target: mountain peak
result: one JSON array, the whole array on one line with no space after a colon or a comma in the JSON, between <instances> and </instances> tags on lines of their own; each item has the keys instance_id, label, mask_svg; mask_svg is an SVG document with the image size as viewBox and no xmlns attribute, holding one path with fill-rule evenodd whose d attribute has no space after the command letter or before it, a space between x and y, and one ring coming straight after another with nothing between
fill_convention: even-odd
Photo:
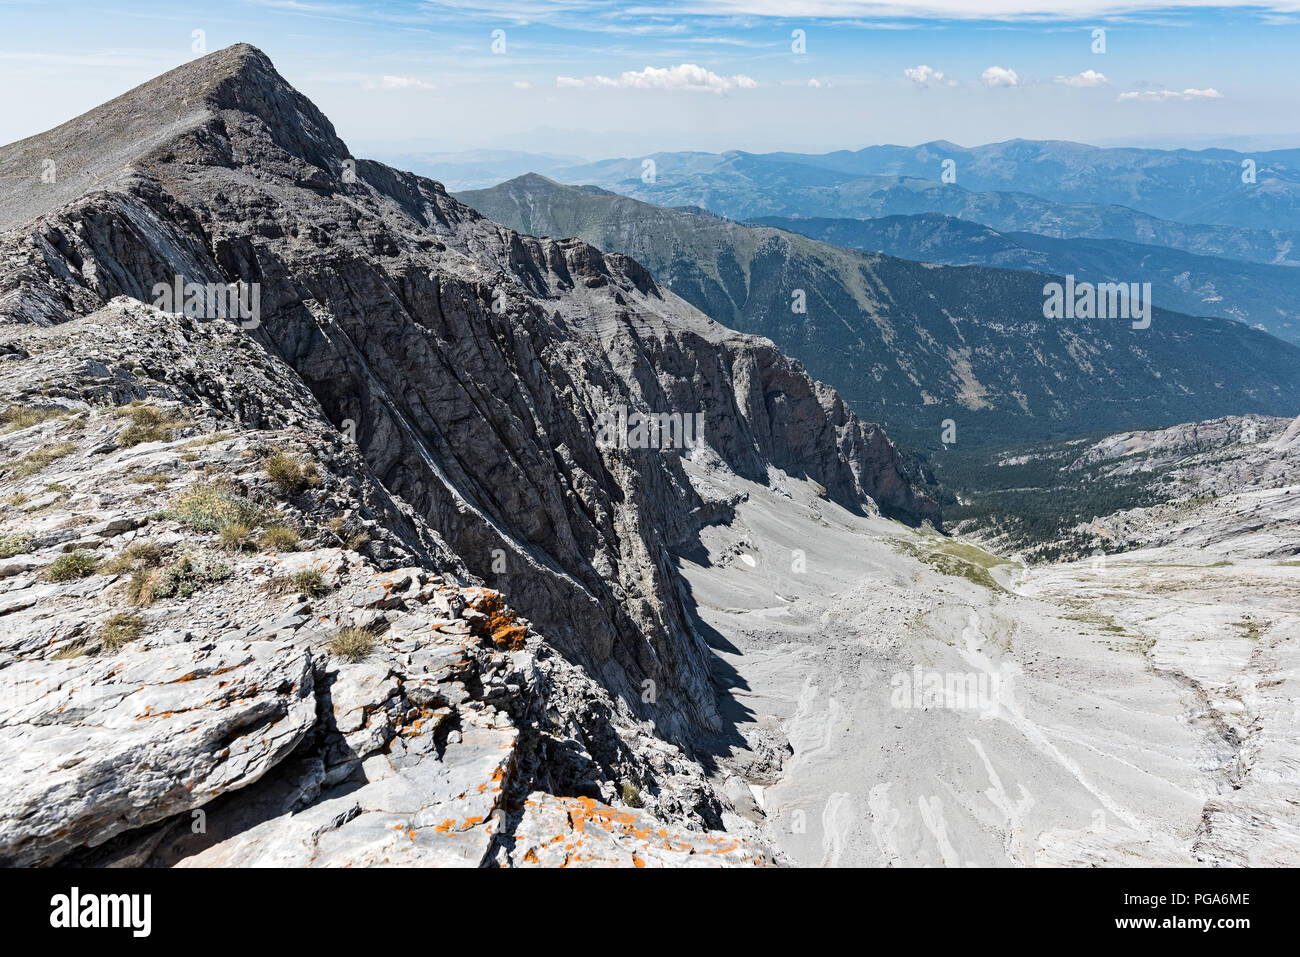
<instances>
[{"instance_id":1,"label":"mountain peak","mask_svg":"<svg viewBox=\"0 0 1300 957\"><path fill-rule=\"evenodd\" d=\"M136 90L182 87L191 94L199 93L204 90L214 90L232 81L238 84L253 84L261 82L269 74L275 75L279 82L287 86L287 82L278 76L270 59L262 50L248 43L237 43L187 62L141 85Z\"/></svg>"},{"instance_id":2,"label":"mountain peak","mask_svg":"<svg viewBox=\"0 0 1300 957\"><path fill-rule=\"evenodd\" d=\"M507 181L501 185L531 188L550 189L562 186L559 182L536 172L527 172Z\"/></svg>"},{"instance_id":3,"label":"mountain peak","mask_svg":"<svg viewBox=\"0 0 1300 957\"><path fill-rule=\"evenodd\" d=\"M333 170L350 154L327 118L278 73L266 53L242 42L187 62L53 129L0 148L0 229L46 214L94 187L106 187L123 180L157 154L174 151L191 154L194 161L205 165L230 162L229 154L207 136L201 144L181 143L197 129L218 122L226 139L261 134L287 153L316 167Z\"/></svg>"}]
</instances>

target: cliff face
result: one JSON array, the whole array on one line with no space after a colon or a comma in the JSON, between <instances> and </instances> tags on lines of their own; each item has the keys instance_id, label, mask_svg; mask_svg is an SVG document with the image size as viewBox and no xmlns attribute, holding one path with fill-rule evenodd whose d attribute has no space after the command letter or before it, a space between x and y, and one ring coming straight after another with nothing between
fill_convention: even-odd
<instances>
[{"instance_id":1,"label":"cliff face","mask_svg":"<svg viewBox=\"0 0 1300 957\"><path fill-rule=\"evenodd\" d=\"M358 477L390 506L365 506L389 543L374 559L416 563L496 588L562 658L587 670L633 719L651 722L658 735L690 746L722 731L709 676L708 651L691 624L671 557L706 523L726 519L734 502L708 499L686 478L681 456L766 483L769 465L817 480L838 502L870 512L877 501L905 518L938 520L937 506L909 486L889 440L768 342L732 333L660 288L636 262L574 241L535 240L492 223L455 201L437 183L350 156L327 119L279 76L261 52L239 45L188 64L45 134L1 149L0 320L10 324L14 355L30 355L24 328L58 326L75 338L104 322L123 322L156 340L150 361L113 367L109 385L72 373L60 386L67 409L159 396L202 404L228 428L240 430L312 425L320 442L343 441L357 456L340 494L359 494ZM172 287L184 283L249 285L238 347L221 356L194 356L188 350L216 348L210 336L171 342L117 296L162 306L149 322L184 309L154 287ZM619 410L702 416L703 443L692 449L626 448L597 441L602 423ZM264 356L298 398L288 409L257 383L239 383L237 371L251 355ZM58 172L50 183L39 178L47 158ZM170 317L188 328L210 317Z\"/></svg>"}]
</instances>

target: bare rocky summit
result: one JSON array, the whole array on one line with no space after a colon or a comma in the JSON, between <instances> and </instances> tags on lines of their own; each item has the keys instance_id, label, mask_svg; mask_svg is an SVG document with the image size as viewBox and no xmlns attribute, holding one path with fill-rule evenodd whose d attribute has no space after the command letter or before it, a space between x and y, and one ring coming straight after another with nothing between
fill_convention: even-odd
<instances>
[{"instance_id":1,"label":"bare rocky summit","mask_svg":"<svg viewBox=\"0 0 1300 957\"><path fill-rule=\"evenodd\" d=\"M718 709L709 658L676 557L697 547L701 528L730 519L741 499L691 475L730 476L767 487L776 470L813 482L852 513L938 522L938 507L908 484L891 441L767 341L728 331L662 288L634 261L581 243L527 238L471 212L432 181L352 157L326 118L251 47L240 44L184 66L47 133L0 149L0 481L5 495L0 533L0 756L7 782L0 808L0 859L8 863L259 864L753 864L779 860L719 786L714 757L735 734ZM611 448L596 441L600 415L618 408L704 415L703 445L683 450ZM243 324L156 307L155 288L176 282L258 285L259 313Z\"/></svg>"}]
</instances>

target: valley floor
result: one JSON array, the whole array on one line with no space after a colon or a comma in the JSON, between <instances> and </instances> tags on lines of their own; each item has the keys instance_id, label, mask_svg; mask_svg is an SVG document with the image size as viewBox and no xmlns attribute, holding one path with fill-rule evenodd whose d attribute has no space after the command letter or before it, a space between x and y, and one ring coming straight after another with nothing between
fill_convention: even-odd
<instances>
[{"instance_id":1,"label":"valley floor","mask_svg":"<svg viewBox=\"0 0 1300 957\"><path fill-rule=\"evenodd\" d=\"M717 677L740 735L718 749L728 792L767 828L774 843L798 866L938 866L1295 865L1300 862L1300 680L1300 564L1273 560L1219 560L1202 548L1167 546L1091 562L1023 568L968 545L882 519L856 516L823 499L809 484L779 475L771 488L744 482L736 522L704 530L707 554L681 560L701 624L717 655Z\"/></svg>"}]
</instances>

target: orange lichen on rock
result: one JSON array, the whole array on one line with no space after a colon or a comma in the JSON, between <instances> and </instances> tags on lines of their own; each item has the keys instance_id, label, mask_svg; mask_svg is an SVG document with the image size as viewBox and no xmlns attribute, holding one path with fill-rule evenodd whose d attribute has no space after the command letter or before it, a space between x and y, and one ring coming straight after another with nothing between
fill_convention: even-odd
<instances>
[{"instance_id":1,"label":"orange lichen on rock","mask_svg":"<svg viewBox=\"0 0 1300 957\"><path fill-rule=\"evenodd\" d=\"M639 826L642 822L636 815L603 804L588 797L562 798L567 808L570 824L577 833L584 833L588 821L608 832L612 832L615 825L618 825L623 833L642 840L649 840L652 832L646 827Z\"/></svg>"},{"instance_id":2,"label":"orange lichen on rock","mask_svg":"<svg viewBox=\"0 0 1300 957\"><path fill-rule=\"evenodd\" d=\"M511 650L520 650L524 648L526 633L525 627L519 623L514 613L507 607L503 598L497 591L485 590L470 603L470 607L479 612L486 617L475 622L475 632L478 637L490 639L496 647Z\"/></svg>"}]
</instances>

